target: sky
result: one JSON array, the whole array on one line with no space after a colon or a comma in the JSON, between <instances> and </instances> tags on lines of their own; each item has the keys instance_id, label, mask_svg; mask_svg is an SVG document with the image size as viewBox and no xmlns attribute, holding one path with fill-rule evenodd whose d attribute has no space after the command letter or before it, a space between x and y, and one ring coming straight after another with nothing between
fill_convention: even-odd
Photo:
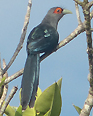
<instances>
[{"instance_id":1,"label":"sky","mask_svg":"<svg viewBox=\"0 0 93 116\"><path fill-rule=\"evenodd\" d=\"M84 103L88 95L89 85L87 78L89 72L88 57L86 51L87 47L86 38L85 32L78 36L68 44L61 48L59 50L52 54L41 62L40 69L39 86L43 92L48 86L49 86L60 79L61 77L63 78L62 83L61 93L62 97L62 110L60 116L71 116L73 115L78 116L78 114L74 108L72 104L76 104L74 105L81 107L79 108L83 108ZM48 10L52 7L58 6L64 8L68 9L73 12L73 14L69 14L64 16L60 21L58 25L59 39L59 41L61 41L67 37L70 33L74 31L75 27L76 29L78 25L75 9L75 5L73 0L42 0L36 1L38 0L32 0L32 6L30 20L28 27L27 32L23 46L22 50L21 50L16 59L8 71L8 75L10 76L18 71L23 68L26 60L27 55L26 50L26 44L27 38L31 30L40 23L46 14ZM1 59L3 59L4 58L7 64L12 56L19 42L24 22L25 14L26 14L28 1L26 0L15 0L8 0L6 1L0 1L0 47ZM14 86L18 86L18 90L13 99L11 100L10 105L13 106L19 106L19 88L20 90L22 76L20 76L20 77L13 81L9 83L9 88L8 95L10 92L12 87ZM82 13L82 9L80 7L80 15L83 22L84 18ZM93 33L92 36L93 38Z\"/></svg>"}]
</instances>

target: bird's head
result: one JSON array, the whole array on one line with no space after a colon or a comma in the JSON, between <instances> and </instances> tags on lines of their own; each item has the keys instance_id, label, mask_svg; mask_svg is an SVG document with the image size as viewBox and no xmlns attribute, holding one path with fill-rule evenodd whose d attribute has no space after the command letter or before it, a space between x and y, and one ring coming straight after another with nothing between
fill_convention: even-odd
<instances>
[{"instance_id":1,"label":"bird's head","mask_svg":"<svg viewBox=\"0 0 93 116\"><path fill-rule=\"evenodd\" d=\"M48 23L46 24L50 23L48 24L53 26L53 27L57 28L58 21L66 14L72 14L72 12L66 9L64 9L60 7L54 7L50 9L44 18L42 22L43 23Z\"/></svg>"}]
</instances>

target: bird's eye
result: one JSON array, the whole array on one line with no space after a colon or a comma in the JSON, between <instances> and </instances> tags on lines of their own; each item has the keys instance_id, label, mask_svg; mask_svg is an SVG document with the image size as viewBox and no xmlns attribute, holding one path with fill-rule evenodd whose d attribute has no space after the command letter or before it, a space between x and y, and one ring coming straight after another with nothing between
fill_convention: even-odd
<instances>
[{"instance_id":1,"label":"bird's eye","mask_svg":"<svg viewBox=\"0 0 93 116\"><path fill-rule=\"evenodd\" d=\"M60 10L57 10L57 12L60 12Z\"/></svg>"},{"instance_id":2,"label":"bird's eye","mask_svg":"<svg viewBox=\"0 0 93 116\"><path fill-rule=\"evenodd\" d=\"M54 12L54 13L59 14L61 14L63 10L63 9L59 7L55 9Z\"/></svg>"}]
</instances>

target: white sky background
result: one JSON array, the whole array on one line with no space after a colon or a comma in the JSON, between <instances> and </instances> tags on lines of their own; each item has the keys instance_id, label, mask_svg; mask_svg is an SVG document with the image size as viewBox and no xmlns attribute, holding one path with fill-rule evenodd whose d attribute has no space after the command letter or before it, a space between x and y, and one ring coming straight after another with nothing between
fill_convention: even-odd
<instances>
[{"instance_id":1,"label":"white sky background","mask_svg":"<svg viewBox=\"0 0 93 116\"><path fill-rule=\"evenodd\" d=\"M49 86L60 79L62 75L63 79L62 84L62 109L61 116L74 116L72 115L78 116L78 114L75 110L72 104L74 104L82 108L85 100L87 97L89 88L89 84L87 80L87 76L89 71L88 60L86 51L87 47L86 40L85 33L81 34L73 40L68 44L60 49L59 50L48 57L41 63L40 72L39 86L43 92L48 86ZM27 9L28 0L11 0L3 1L4 0L0 1L0 47L1 59L5 58L7 65L15 50L17 45L18 45L21 34L22 26L23 28L24 19ZM70 34L78 25L75 9L74 1L72 0L37 0L33 0L32 2L32 6L30 20L24 44L22 49L15 61L11 67L8 71L9 76L13 74L24 67L25 62L27 54L26 53L26 43L28 35L32 29L40 23L46 14L47 12L51 7L58 6L71 10L74 14L69 14L64 16L60 21L58 26L58 30L60 37L60 41L62 40ZM13 81L9 84L9 89L8 93L10 93L10 91L13 86L17 86L20 90L21 82L21 77L19 77L19 78ZM16 94L12 100L11 99L10 105L15 106L19 106L19 90L18 90ZM81 7L80 9L82 21L84 21Z\"/></svg>"}]
</instances>

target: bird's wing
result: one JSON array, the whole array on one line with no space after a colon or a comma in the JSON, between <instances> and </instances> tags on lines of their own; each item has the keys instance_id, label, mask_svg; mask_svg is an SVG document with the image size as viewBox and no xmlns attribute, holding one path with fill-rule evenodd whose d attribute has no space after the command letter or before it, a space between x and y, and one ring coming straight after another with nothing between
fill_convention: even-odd
<instances>
[{"instance_id":1,"label":"bird's wing","mask_svg":"<svg viewBox=\"0 0 93 116\"><path fill-rule=\"evenodd\" d=\"M52 48L54 44L54 48L56 44L57 46L59 36L57 31L53 28L49 26L43 25L45 26L41 25L40 25L38 26L32 30L32 31L29 35L27 42L27 47L28 53L33 52L37 53L46 52L47 49L50 49L50 46ZM52 42L52 46L51 44Z\"/></svg>"}]
</instances>

